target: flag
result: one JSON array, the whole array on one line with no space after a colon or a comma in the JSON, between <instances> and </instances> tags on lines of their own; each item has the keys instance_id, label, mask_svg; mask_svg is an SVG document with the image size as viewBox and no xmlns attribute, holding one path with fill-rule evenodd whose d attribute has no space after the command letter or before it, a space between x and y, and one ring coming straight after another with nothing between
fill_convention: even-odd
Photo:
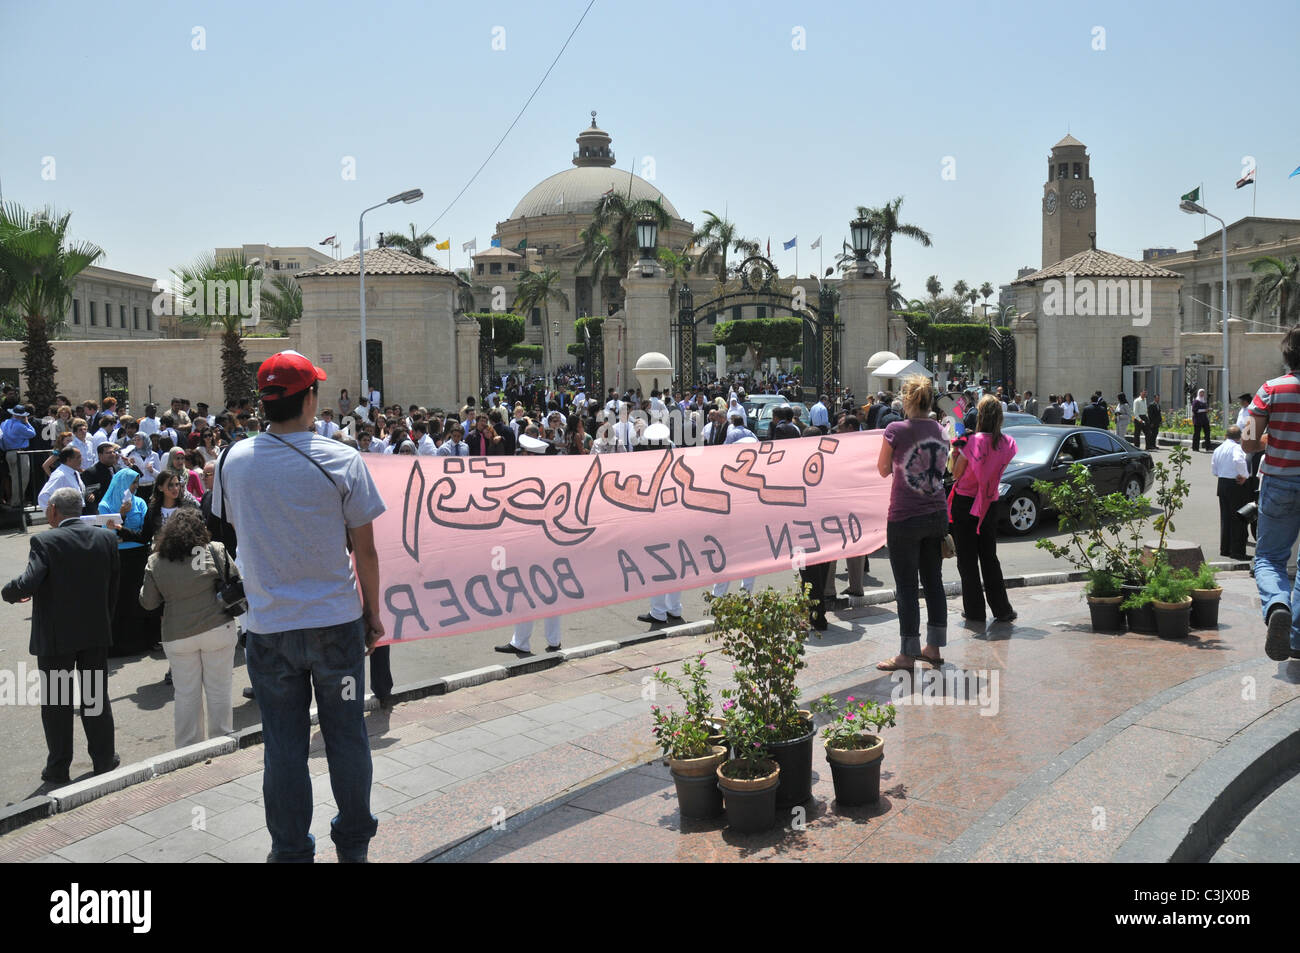
<instances>
[{"instance_id":1,"label":"flag","mask_svg":"<svg viewBox=\"0 0 1300 953\"><path fill-rule=\"evenodd\" d=\"M493 238L490 242L490 247L501 247L501 238Z\"/></svg>"},{"instance_id":2,"label":"flag","mask_svg":"<svg viewBox=\"0 0 1300 953\"><path fill-rule=\"evenodd\" d=\"M1200 200L1200 186L1181 196L1182 201L1199 202Z\"/></svg>"},{"instance_id":3,"label":"flag","mask_svg":"<svg viewBox=\"0 0 1300 953\"><path fill-rule=\"evenodd\" d=\"M783 243L783 250L788 250L796 246L797 242L797 235L793 238Z\"/></svg>"},{"instance_id":4,"label":"flag","mask_svg":"<svg viewBox=\"0 0 1300 953\"><path fill-rule=\"evenodd\" d=\"M821 247L822 236L819 235L818 239L811 243L810 249L817 249Z\"/></svg>"},{"instance_id":5,"label":"flag","mask_svg":"<svg viewBox=\"0 0 1300 953\"><path fill-rule=\"evenodd\" d=\"M526 238L521 240L515 247L515 251L521 251L526 249Z\"/></svg>"},{"instance_id":6,"label":"flag","mask_svg":"<svg viewBox=\"0 0 1300 953\"><path fill-rule=\"evenodd\" d=\"M435 250L450 250L450 238L440 243L435 243Z\"/></svg>"},{"instance_id":7,"label":"flag","mask_svg":"<svg viewBox=\"0 0 1300 953\"><path fill-rule=\"evenodd\" d=\"M1236 182L1236 188L1239 189L1247 185L1255 184L1256 174L1256 168L1252 168Z\"/></svg>"},{"instance_id":8,"label":"flag","mask_svg":"<svg viewBox=\"0 0 1300 953\"><path fill-rule=\"evenodd\" d=\"M361 246L359 242L354 242L353 251L361 251ZM371 248L371 240L367 237L365 240L365 248Z\"/></svg>"},{"instance_id":9,"label":"flag","mask_svg":"<svg viewBox=\"0 0 1300 953\"><path fill-rule=\"evenodd\" d=\"M333 235L317 243L322 246L327 245L332 245L337 235Z\"/></svg>"},{"instance_id":10,"label":"flag","mask_svg":"<svg viewBox=\"0 0 1300 953\"><path fill-rule=\"evenodd\" d=\"M468 242L462 244L462 250L464 252L477 251L476 238Z\"/></svg>"},{"instance_id":11,"label":"flag","mask_svg":"<svg viewBox=\"0 0 1300 953\"><path fill-rule=\"evenodd\" d=\"M1294 177L1300 174L1300 167L1296 167L1298 168L1292 172L1288 177L1289 178Z\"/></svg>"},{"instance_id":12,"label":"flag","mask_svg":"<svg viewBox=\"0 0 1300 953\"><path fill-rule=\"evenodd\" d=\"M771 255L770 240L770 236L766 243L766 254L769 259Z\"/></svg>"}]
</instances>

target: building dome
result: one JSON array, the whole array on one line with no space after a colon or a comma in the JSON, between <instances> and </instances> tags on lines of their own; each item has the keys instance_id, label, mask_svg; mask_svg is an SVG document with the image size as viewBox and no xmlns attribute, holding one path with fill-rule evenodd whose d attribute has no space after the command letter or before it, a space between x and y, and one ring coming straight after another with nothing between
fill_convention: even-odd
<instances>
[{"instance_id":1,"label":"building dome","mask_svg":"<svg viewBox=\"0 0 1300 953\"><path fill-rule=\"evenodd\" d=\"M518 203L509 217L515 219L567 214L590 215L601 197L613 189L636 200L658 201L673 219L681 218L674 206L657 188L641 177L613 168L614 156L611 137L596 126L594 111L591 126L577 136L578 149L572 159L574 167L552 175L533 187Z\"/></svg>"},{"instance_id":2,"label":"building dome","mask_svg":"<svg viewBox=\"0 0 1300 953\"><path fill-rule=\"evenodd\" d=\"M877 352L868 359L866 366L869 374L873 373L879 367L889 362L899 360L899 356L894 353L886 350L886 351Z\"/></svg>"}]
</instances>

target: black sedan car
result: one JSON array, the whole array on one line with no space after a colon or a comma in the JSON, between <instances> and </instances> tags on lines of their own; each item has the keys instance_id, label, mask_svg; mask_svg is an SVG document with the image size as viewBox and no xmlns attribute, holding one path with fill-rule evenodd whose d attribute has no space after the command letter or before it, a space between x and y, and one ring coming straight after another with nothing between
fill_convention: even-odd
<instances>
[{"instance_id":1,"label":"black sedan car","mask_svg":"<svg viewBox=\"0 0 1300 953\"><path fill-rule=\"evenodd\" d=\"M1098 493L1122 492L1131 499L1143 494L1153 483L1153 462L1149 453L1137 449L1106 431L1095 427L1040 425L1036 426L1012 426L1003 431L1017 442L1017 454L1007 466L999 486L999 522L1017 535L1029 534L1038 526L1044 515L1044 502L1031 486L1037 480L1056 482L1068 479L1070 464L1081 462L1091 470Z\"/></svg>"}]
</instances>

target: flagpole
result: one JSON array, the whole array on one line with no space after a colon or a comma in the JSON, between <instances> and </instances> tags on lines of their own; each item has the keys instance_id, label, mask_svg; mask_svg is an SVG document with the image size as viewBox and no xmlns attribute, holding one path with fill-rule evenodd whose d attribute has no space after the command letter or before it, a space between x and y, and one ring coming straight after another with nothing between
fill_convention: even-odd
<instances>
[{"instance_id":1,"label":"flagpole","mask_svg":"<svg viewBox=\"0 0 1300 953\"><path fill-rule=\"evenodd\" d=\"M1255 215L1257 192L1258 170L1258 164L1256 161L1254 168L1254 177L1252 181L1252 217L1256 216Z\"/></svg>"}]
</instances>

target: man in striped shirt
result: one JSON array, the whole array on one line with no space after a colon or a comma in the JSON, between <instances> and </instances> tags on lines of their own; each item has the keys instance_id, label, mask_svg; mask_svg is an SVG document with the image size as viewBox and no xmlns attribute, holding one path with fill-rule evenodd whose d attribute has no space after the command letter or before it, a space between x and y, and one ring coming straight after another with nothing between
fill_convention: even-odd
<instances>
[{"instance_id":1,"label":"man in striped shirt","mask_svg":"<svg viewBox=\"0 0 1300 953\"><path fill-rule=\"evenodd\" d=\"M1293 586L1287 572L1288 561L1300 532L1300 326L1289 331L1281 343L1285 366L1291 369L1287 375L1266 382L1257 392L1250 406L1251 417L1241 448L1248 454L1264 450L1265 457L1259 468L1261 479L1255 560L1255 577L1267 626L1265 652L1272 661L1300 658L1300 578Z\"/></svg>"}]
</instances>

